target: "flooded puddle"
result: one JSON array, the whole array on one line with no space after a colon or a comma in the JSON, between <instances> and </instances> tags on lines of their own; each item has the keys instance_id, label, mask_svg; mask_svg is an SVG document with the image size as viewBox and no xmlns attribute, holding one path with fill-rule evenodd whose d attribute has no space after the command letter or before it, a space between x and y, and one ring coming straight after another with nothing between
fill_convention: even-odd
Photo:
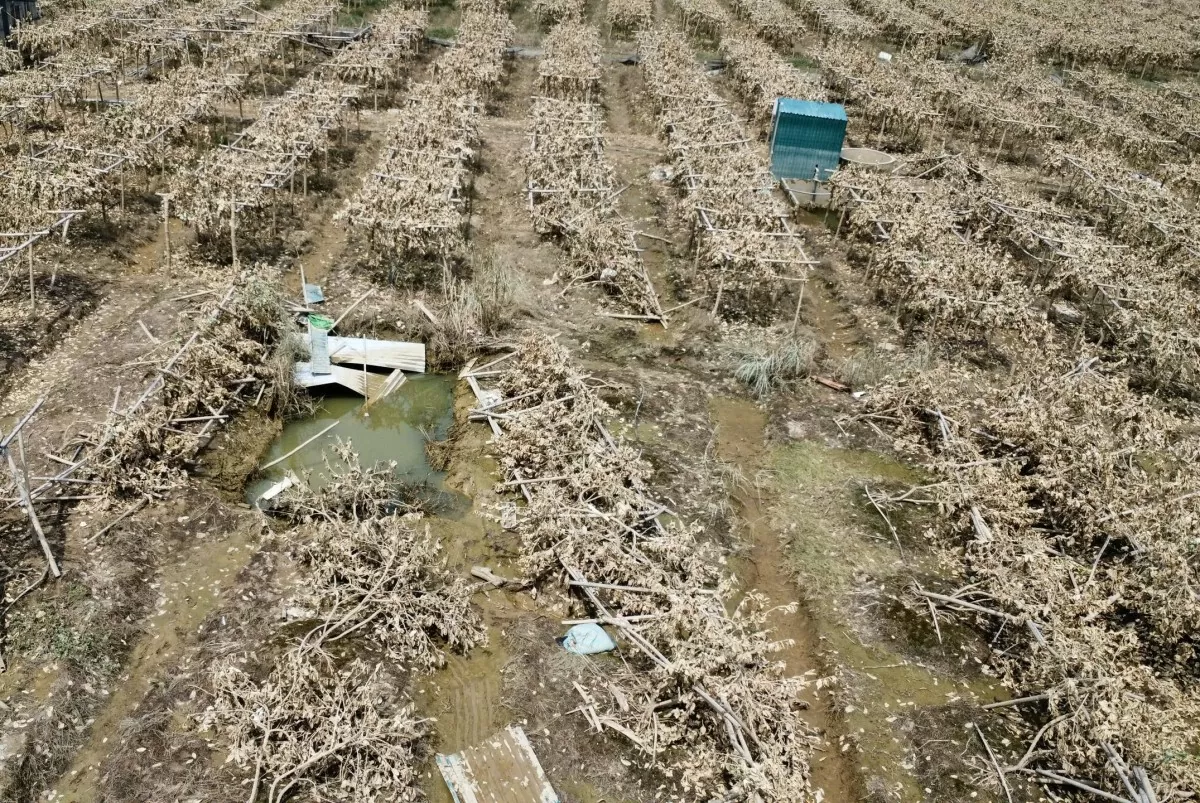
<instances>
[{"instance_id":1,"label":"flooded puddle","mask_svg":"<svg viewBox=\"0 0 1200 803\"><path fill-rule=\"evenodd\" d=\"M389 396L367 407L363 398L356 395L327 395L320 398L318 407L311 415L285 424L282 432L263 456L260 464L265 465L296 449L336 421L336 427L258 475L247 487L247 500L252 503L290 471L318 489L326 482L329 473L325 458L338 465L330 447L340 438L351 443L364 467L383 461L394 461L396 474L407 483L440 488L446 475L431 468L425 448L426 442L444 440L453 422L454 377L450 375L419 374L409 376L400 388Z\"/></svg>"},{"instance_id":2,"label":"flooded puddle","mask_svg":"<svg viewBox=\"0 0 1200 803\"><path fill-rule=\"evenodd\" d=\"M842 693L835 699L823 693L809 712L809 723L825 732L828 740L812 758L813 785L824 790L827 803L862 799L864 787L884 785L899 800L924 800L911 738L918 721L958 703L992 699L1003 692L993 678L944 670L950 656L958 664L957 644L916 656L911 637L901 631L906 621L892 618L877 598L916 572L936 570L932 557L910 547L901 558L876 513L863 508L858 495L863 485L904 487L921 483L921 475L888 456L804 439L766 443L766 414L745 399L713 398L711 406L719 458L737 467L744 478L731 493L750 552L730 563L744 583L765 593L775 605L802 600L799 614L775 617L770 623L777 635L796 639L796 646L780 654L791 673L812 669L837 675ZM956 732L923 730L918 743L950 743Z\"/></svg>"}]
</instances>

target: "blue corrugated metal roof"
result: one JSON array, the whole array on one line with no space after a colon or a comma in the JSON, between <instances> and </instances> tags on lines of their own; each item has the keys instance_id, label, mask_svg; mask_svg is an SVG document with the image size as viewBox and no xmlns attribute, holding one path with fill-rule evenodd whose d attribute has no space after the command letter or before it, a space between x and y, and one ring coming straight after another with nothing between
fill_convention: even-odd
<instances>
[{"instance_id":1,"label":"blue corrugated metal roof","mask_svg":"<svg viewBox=\"0 0 1200 803\"><path fill-rule=\"evenodd\" d=\"M778 98L778 112L783 114L804 116L843 121L848 120L844 107L839 104L789 98Z\"/></svg>"},{"instance_id":2,"label":"blue corrugated metal roof","mask_svg":"<svg viewBox=\"0 0 1200 803\"><path fill-rule=\"evenodd\" d=\"M848 120L841 105L781 97L777 106L771 140L771 169L776 178L790 178L827 180L830 173L837 169Z\"/></svg>"}]
</instances>

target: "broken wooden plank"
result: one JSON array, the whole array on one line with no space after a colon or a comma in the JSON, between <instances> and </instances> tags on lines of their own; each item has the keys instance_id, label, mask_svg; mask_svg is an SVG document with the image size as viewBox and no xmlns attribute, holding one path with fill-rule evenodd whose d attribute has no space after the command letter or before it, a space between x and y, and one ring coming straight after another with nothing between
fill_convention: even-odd
<instances>
[{"instance_id":1,"label":"broken wooden plank","mask_svg":"<svg viewBox=\"0 0 1200 803\"><path fill-rule=\"evenodd\" d=\"M833 390L841 392L848 392L852 389L848 385L826 377L813 375L811 378L815 382Z\"/></svg>"},{"instance_id":2,"label":"broken wooden plank","mask_svg":"<svg viewBox=\"0 0 1200 803\"><path fill-rule=\"evenodd\" d=\"M379 397L392 377L337 365L331 365L329 374L323 375L313 374L311 363L296 363L294 373L294 381L297 386L308 388L332 384L338 384L360 394L369 399Z\"/></svg>"},{"instance_id":3,"label":"broken wooden plank","mask_svg":"<svg viewBox=\"0 0 1200 803\"><path fill-rule=\"evenodd\" d=\"M309 438L293 449L281 456L261 466L259 470L264 470L284 461L324 435L338 425L341 420L335 420L316 434Z\"/></svg>"},{"instance_id":4,"label":"broken wooden plank","mask_svg":"<svg viewBox=\"0 0 1200 803\"><path fill-rule=\"evenodd\" d=\"M481 743L454 754L439 754L434 758L455 803L560 803L560 799L549 782L527 737L520 727L511 726Z\"/></svg>"},{"instance_id":5,"label":"broken wooden plank","mask_svg":"<svg viewBox=\"0 0 1200 803\"><path fill-rule=\"evenodd\" d=\"M483 566L473 566L470 572L471 576L486 582L497 588L501 588L508 582L505 578L501 577L488 568Z\"/></svg>"},{"instance_id":6,"label":"broken wooden plank","mask_svg":"<svg viewBox=\"0 0 1200 803\"><path fill-rule=\"evenodd\" d=\"M403 385L406 381L406 377L401 369L395 369L384 381L375 394L369 397L366 406L369 407L379 400L387 397L393 393Z\"/></svg>"}]
</instances>

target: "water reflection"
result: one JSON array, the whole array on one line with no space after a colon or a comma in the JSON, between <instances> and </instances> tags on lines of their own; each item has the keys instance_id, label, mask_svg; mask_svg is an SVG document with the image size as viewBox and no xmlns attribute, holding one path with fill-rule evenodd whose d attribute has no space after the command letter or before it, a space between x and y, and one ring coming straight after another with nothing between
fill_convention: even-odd
<instances>
[{"instance_id":1,"label":"water reflection","mask_svg":"<svg viewBox=\"0 0 1200 803\"><path fill-rule=\"evenodd\" d=\"M322 397L312 416L286 423L281 434L262 457L261 463L268 463L293 449L337 420L338 426L268 470L247 489L248 500L253 501L290 471L303 478L307 472L309 484L318 489L328 480L327 455L336 468L338 462L331 448L338 438L349 441L365 467L383 461L394 461L397 476L408 485L427 485L439 490L445 475L432 469L426 456L425 441L445 439L453 422L453 375L414 374L395 392L364 410L365 400L360 396L339 394L335 391Z\"/></svg>"}]
</instances>

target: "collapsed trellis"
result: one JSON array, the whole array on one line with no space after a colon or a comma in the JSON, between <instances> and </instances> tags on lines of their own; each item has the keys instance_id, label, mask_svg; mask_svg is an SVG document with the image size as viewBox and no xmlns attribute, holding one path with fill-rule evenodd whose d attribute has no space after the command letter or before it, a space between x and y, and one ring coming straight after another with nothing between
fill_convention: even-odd
<instances>
[{"instance_id":1,"label":"collapsed trellis","mask_svg":"<svg viewBox=\"0 0 1200 803\"><path fill-rule=\"evenodd\" d=\"M111 56L87 51L69 51L32 67L0 77L0 120L11 140L28 126L64 117L70 107L81 106L83 99L94 92L100 98L104 98L104 84L112 83L114 91L119 93L119 89L112 77L120 71L118 61Z\"/></svg>"},{"instance_id":2,"label":"collapsed trellis","mask_svg":"<svg viewBox=\"0 0 1200 803\"><path fill-rule=\"evenodd\" d=\"M1047 341L1055 321L1083 334L1118 357L1131 360L1137 374L1148 386L1192 392L1200 385L1200 339L1193 320L1200 301L1193 289L1179 282L1181 263L1178 257L1115 243L1073 218L1065 208L1032 196L997 174L988 174L955 158L945 156L907 164L903 172L892 176L846 171L833 178L834 198L843 226L868 244L867 271L910 328L945 338L982 341L1008 336L1030 345Z\"/></svg>"},{"instance_id":3,"label":"collapsed trellis","mask_svg":"<svg viewBox=\"0 0 1200 803\"><path fill-rule=\"evenodd\" d=\"M544 54L539 64L540 89L546 96L587 101L597 92L600 78L601 60L599 33L592 25L576 20L567 20L556 25L547 35L543 43Z\"/></svg>"},{"instance_id":4,"label":"collapsed trellis","mask_svg":"<svg viewBox=\"0 0 1200 803\"><path fill-rule=\"evenodd\" d=\"M425 799L419 788L419 768L429 730L426 720L417 718L412 703L397 704L399 683L381 664L370 665L358 658L340 667L328 653L316 647L301 646L285 652L261 681L231 660L214 669L212 680L214 701L201 717L203 726L219 734L228 745L229 760L251 776L251 796L258 800L263 789L268 803L280 803L300 787L326 800L413 803Z\"/></svg>"},{"instance_id":5,"label":"collapsed trellis","mask_svg":"<svg viewBox=\"0 0 1200 803\"><path fill-rule=\"evenodd\" d=\"M1178 659L1192 648L1181 643L1200 610L1193 592L1195 512L1191 510L1195 440L1186 423L1159 411L1148 397L1131 392L1128 379L1106 373L1103 351L1089 355L1053 336L1051 322L1084 332L1150 386L1196 386L1200 341L1193 328L1197 301L1172 269L1148 252L1115 245L1053 203L1034 197L958 158L942 157L906 165L907 177L845 172L834 178L836 206L844 207L840 224L868 242L868 270L909 322L940 338L953 334L956 325L968 325L977 338L1006 332L1027 342L1014 382L982 397L967 377L914 375L874 391L868 418L892 422L933 452L935 469L956 481L944 496L947 535L965 542L969 586L944 594L917 588L916 597L956 614L981 614L1000 625L1027 629L1034 651L1002 649L998 659L1018 688L1035 691L1028 701L1049 703L1049 720L1022 761L1002 772L1030 772L1045 782L1099 775L1101 785L1141 802L1152 777L1169 788L1193 789L1196 781L1186 766L1163 760L1163 738L1192 740L1197 705L1185 692L1195 683ZM1124 625L1132 615L1154 634L1143 639ZM1063 766L1049 768L1040 757L1048 746Z\"/></svg>"},{"instance_id":6,"label":"collapsed trellis","mask_svg":"<svg viewBox=\"0 0 1200 803\"><path fill-rule=\"evenodd\" d=\"M194 168L176 179L172 188L177 201L175 212L182 219L208 234L228 232L236 258L236 230L258 221L253 215L267 209L272 211L271 226L275 227L275 211L278 203L294 201L298 176L303 194L307 194L307 164L318 154L327 153L331 146L330 133L341 128L351 102L361 94L358 86L306 77L282 98L263 107L258 120L227 145L208 155Z\"/></svg>"},{"instance_id":7,"label":"collapsed trellis","mask_svg":"<svg viewBox=\"0 0 1200 803\"><path fill-rule=\"evenodd\" d=\"M915 600L937 606L936 617L980 615L996 636L998 664L1045 725L1016 763L996 767L1002 776L1028 772L1035 780L1135 803L1189 794L1198 785L1190 762L1176 760L1196 738L1195 675L1190 669L1195 612L1194 436L1190 424L1163 415L1146 389L1195 395L1197 355L1194 239L1177 196L1128 166L1173 159L1191 135L1124 108L1135 125L1112 115L1111 87L1086 86L1093 105L1083 105L1038 72L1013 62L977 71L903 59L891 68L850 52L821 59L832 87L880 114L868 123L872 134L884 124L907 146L930 148L938 124L968 132L981 153L1024 163L1032 145L1064 181L1034 194L1026 177L944 156L910 162L897 177L844 171L835 181L835 198L843 208L841 228L856 235L851 254L867 269L912 328L937 339L1000 340L1017 366L1012 388L980 392L978 376L909 376L878 389L865 419L898 424L905 445L918 441L950 485L934 493L950 515L942 525L967 573L961 588L941 593L915 587ZM914 101L891 119L883 117L894 100L909 97ZM1087 146L1055 148L1054 139L1087 141Z\"/></svg>"},{"instance_id":8,"label":"collapsed trellis","mask_svg":"<svg viewBox=\"0 0 1200 803\"><path fill-rule=\"evenodd\" d=\"M755 314L772 308L789 281L802 287L810 261L799 237L788 223L786 212L774 191L776 184L761 157L756 153L740 119L706 81L686 40L677 31L654 29L639 36L639 52L648 90L658 106L658 117L674 160L687 203L695 217L695 268L700 285L714 298L713 311L735 310L743 314Z\"/></svg>"},{"instance_id":9,"label":"collapsed trellis","mask_svg":"<svg viewBox=\"0 0 1200 803\"><path fill-rule=\"evenodd\" d=\"M698 540L698 527L658 519L668 509L652 497L647 483L652 470L633 450L614 441L602 424L609 411L563 347L543 338L529 337L515 352L465 375L481 404L474 415L488 420L505 474L523 493L527 505L501 511L501 521L515 528L522 542L522 567L528 575L543 581L559 577L580 594L598 621L614 626L635 648L628 670L607 676L620 693L591 691L585 700L596 715L593 723L619 734L637 747L649 767L664 771L668 785L698 799L746 799L795 803L810 799L808 756L815 739L799 715L798 695L807 681L783 675L783 665L772 656L787 644L774 641L763 628L765 599L752 591L731 615L724 605L733 591L732 578L720 571L717 554ZM498 375L496 389L484 391L475 375Z\"/></svg>"},{"instance_id":10,"label":"collapsed trellis","mask_svg":"<svg viewBox=\"0 0 1200 803\"><path fill-rule=\"evenodd\" d=\"M1043 66L1007 61L990 62L986 70L914 55L885 65L851 42L830 39L819 50L822 75L832 94L843 102L853 103L866 129L864 140L877 142L890 149L932 150L934 137L957 132L970 141L966 146L981 155L1025 163L1058 140L1102 143L1133 163L1149 168L1178 157L1192 139L1187 126L1165 124L1166 116L1144 113L1130 102L1131 91L1123 93L1118 108L1113 108L1117 90L1098 79L1065 83L1053 78Z\"/></svg>"},{"instance_id":11,"label":"collapsed trellis","mask_svg":"<svg viewBox=\"0 0 1200 803\"><path fill-rule=\"evenodd\" d=\"M902 0L849 0L852 7L861 14L874 20L879 26L882 35L901 44L901 52L912 50L935 55L945 34L944 26L936 19Z\"/></svg>"},{"instance_id":12,"label":"collapsed trellis","mask_svg":"<svg viewBox=\"0 0 1200 803\"><path fill-rule=\"evenodd\" d=\"M398 5L386 9L373 19L367 36L350 44L320 66L322 71L344 82L360 84L370 88L374 108L378 108L378 95L381 85L385 95L390 93L405 63L419 52L428 22L428 12L423 10L410 10Z\"/></svg>"},{"instance_id":13,"label":"collapsed trellis","mask_svg":"<svg viewBox=\"0 0 1200 803\"><path fill-rule=\"evenodd\" d=\"M104 45L120 37L122 31L136 28L139 21L167 13L171 5L167 0L104 0L103 2L53 15L50 19L37 24L21 25L13 36L23 49L36 53L51 53L71 47Z\"/></svg>"},{"instance_id":14,"label":"collapsed trellis","mask_svg":"<svg viewBox=\"0 0 1200 803\"><path fill-rule=\"evenodd\" d=\"M916 0L914 7L958 35L960 42L986 42L988 52L1012 61L1042 59L1062 64L1099 63L1144 77L1152 66L1182 66L1198 56L1194 22L1189 33L1186 17L1172 0L1157 0L1140 5L1116 5L1099 0L1064 0L1053 5L1030 6L1017 0L1004 0L982 5L963 0Z\"/></svg>"},{"instance_id":15,"label":"collapsed trellis","mask_svg":"<svg viewBox=\"0 0 1200 803\"><path fill-rule=\"evenodd\" d=\"M200 51L201 64L215 78L257 69L265 86L267 62L284 50L283 44L304 42L303 37L316 37L330 33L335 5L328 0L290 0L267 12L257 12L234 0L208 0L199 3L160 9L161 15L132 21L135 25L109 47L98 49L85 44L41 61L35 69L25 70L0 79L0 103L5 104L0 120L7 124L10 135L50 123L73 126L90 112L127 100L130 93L136 102L144 85L137 80L163 74L187 64L193 47Z\"/></svg>"},{"instance_id":16,"label":"collapsed trellis","mask_svg":"<svg viewBox=\"0 0 1200 803\"><path fill-rule=\"evenodd\" d=\"M868 18L862 16L840 0L800 0L796 4L799 11L814 24L824 43L831 38L838 38L853 41L878 38L880 31L878 25Z\"/></svg>"},{"instance_id":17,"label":"collapsed trellis","mask_svg":"<svg viewBox=\"0 0 1200 803\"><path fill-rule=\"evenodd\" d=\"M685 28L688 32L697 31L705 33L711 36L718 37L733 22L730 14L723 5L715 0L679 0L675 4L679 10Z\"/></svg>"},{"instance_id":18,"label":"collapsed trellis","mask_svg":"<svg viewBox=\"0 0 1200 803\"><path fill-rule=\"evenodd\" d=\"M430 731L406 699L401 704L396 666L407 672L425 672L445 664L444 648L465 651L487 640L481 618L471 605L472 586L448 571L437 540L421 524L419 514L377 513L362 519L325 507L326 494L292 490L291 511L311 511L316 515L301 515L280 539L304 573L304 584L293 601L311 628L258 679L235 659L220 662L212 669L213 702L200 717L202 725L217 730L230 745L230 759L249 777L254 789L266 788L268 801L283 801L297 784L319 792L323 799L351 801L421 801L419 770ZM389 659L372 665L358 658L338 668L328 651L346 639L366 643ZM342 480L361 480L364 474L349 446L340 446L339 457L348 461ZM388 468L381 468L364 492L386 495Z\"/></svg>"},{"instance_id":19,"label":"collapsed trellis","mask_svg":"<svg viewBox=\"0 0 1200 803\"><path fill-rule=\"evenodd\" d=\"M1042 726L1020 762L996 769L1003 773L1026 773L1043 782L1086 786L1115 801L1167 800L1198 787L1200 779L1192 762L1173 760L1200 736L1191 635L1200 622L1200 597L1195 590L1198 444L1189 424L1161 411L1091 358L1077 362L1051 348L1016 370L1012 384L982 393L971 377L949 372L905 376L873 390L866 417L896 425L903 446L919 450L947 484L929 486L946 514L937 526L964 571L962 588L938 592L914 586L912 593L920 605L937 609L933 616L978 617L994 635L995 663L1020 696L1013 704L1036 706Z\"/></svg>"},{"instance_id":20,"label":"collapsed trellis","mask_svg":"<svg viewBox=\"0 0 1200 803\"><path fill-rule=\"evenodd\" d=\"M780 0L735 0L733 5L736 11L758 35L775 46L790 51L795 43L803 34L805 29L801 18Z\"/></svg>"},{"instance_id":21,"label":"collapsed trellis","mask_svg":"<svg viewBox=\"0 0 1200 803\"><path fill-rule=\"evenodd\" d=\"M160 498L185 480L185 469L194 456L214 437L219 427L238 410L261 398L270 376L267 358L287 327L279 296L267 277L249 272L238 278L225 294L202 305L199 326L154 372L156 377L128 407L120 407L117 400L96 446L87 452L85 474L115 495L130 498Z\"/></svg>"},{"instance_id":22,"label":"collapsed trellis","mask_svg":"<svg viewBox=\"0 0 1200 803\"><path fill-rule=\"evenodd\" d=\"M63 134L44 142L30 142L6 168L0 196L4 201L0 224L8 231L30 230L53 209L82 209L96 203L105 217L110 207L123 207L131 172L146 172L185 159L194 147L208 147L207 130L194 128L192 124L202 118L220 118L224 127L229 125L221 109L224 104L240 104L247 75L230 69L250 62L247 54L258 47L252 38L237 38L226 43L219 51L222 57L205 66L182 66L172 72L171 79L144 86L132 98L97 115L69 121ZM258 33L269 33L268 41L277 42L279 38L271 26L292 26L329 13L326 0L295 0L275 10Z\"/></svg>"},{"instance_id":23,"label":"collapsed trellis","mask_svg":"<svg viewBox=\"0 0 1200 803\"><path fill-rule=\"evenodd\" d=\"M258 12L253 3L246 0L202 0L171 7L169 12L159 16L137 20L135 26L122 32L115 45L123 65L129 57L142 62L141 69L149 74L157 64L160 68L175 59L186 60L190 50L197 48L204 64L210 56L218 54L224 44L232 38L264 38L259 34L250 34L252 29L260 31L272 29L281 33L291 30L306 30L318 24L319 17L292 17L292 10L299 5L284 4L292 7L281 10L278 6L266 12ZM309 4L315 13L326 19L329 15L327 5L319 0Z\"/></svg>"},{"instance_id":24,"label":"collapsed trellis","mask_svg":"<svg viewBox=\"0 0 1200 803\"><path fill-rule=\"evenodd\" d=\"M529 9L542 24L551 24L564 21L577 20L582 18L585 4L584 0L531 0Z\"/></svg>"},{"instance_id":25,"label":"collapsed trellis","mask_svg":"<svg viewBox=\"0 0 1200 803\"><path fill-rule=\"evenodd\" d=\"M752 120L763 130L769 130L777 98L790 98L826 100L827 95L820 81L814 77L797 71L764 42L736 28L721 34L720 47L725 56L727 71L753 112Z\"/></svg>"},{"instance_id":26,"label":"collapsed trellis","mask_svg":"<svg viewBox=\"0 0 1200 803\"><path fill-rule=\"evenodd\" d=\"M652 0L610 0L606 6L606 20L610 27L610 32L630 33L649 26L653 20L654 6Z\"/></svg>"},{"instance_id":27,"label":"collapsed trellis","mask_svg":"<svg viewBox=\"0 0 1200 803\"><path fill-rule=\"evenodd\" d=\"M275 291L261 273L247 272L237 277L222 296L214 296L197 311L198 324L190 336L172 341L176 348L153 367L153 378L132 401L124 404L119 386L102 428L91 435L81 433L47 455L59 466L54 476L33 479L26 468L16 480L17 497L7 508L20 504L41 544L51 574L59 574L52 553L45 543L37 509L85 499L138 501L91 537L98 538L151 499L160 499L186 482L186 468L236 411L263 398L270 377L265 363L285 324ZM45 400L39 400L2 442L6 448L28 426Z\"/></svg>"},{"instance_id":28,"label":"collapsed trellis","mask_svg":"<svg viewBox=\"0 0 1200 803\"><path fill-rule=\"evenodd\" d=\"M888 70L860 48L839 40L829 40L820 51L821 74L833 100L853 106L854 115L867 128L864 144L870 142L872 133L876 144L886 143L889 148L913 149L929 146L941 114L928 96L928 89L910 80L896 70Z\"/></svg>"},{"instance_id":29,"label":"collapsed trellis","mask_svg":"<svg viewBox=\"0 0 1200 803\"><path fill-rule=\"evenodd\" d=\"M465 243L471 169L478 142L477 125L489 92L503 76L505 49L515 29L505 13L485 0L466 6L455 46L434 64L435 77L414 86L403 115L386 133L386 149L358 192L336 216L364 232L372 259L390 261L406 254L450 259L460 253Z\"/></svg>"},{"instance_id":30,"label":"collapsed trellis","mask_svg":"<svg viewBox=\"0 0 1200 803\"><path fill-rule=\"evenodd\" d=\"M1200 236L1194 224L1194 212L1188 202L1155 180L1129 170L1115 154L1098 149L1089 150L1086 154L1070 149L1056 147L1049 149L1045 166L1049 173L1062 176L1066 181L1056 194L1076 206L1090 211L1099 225L1114 237L1128 244L1145 247L1157 252L1165 259L1195 260L1200 257Z\"/></svg>"}]
</instances>

